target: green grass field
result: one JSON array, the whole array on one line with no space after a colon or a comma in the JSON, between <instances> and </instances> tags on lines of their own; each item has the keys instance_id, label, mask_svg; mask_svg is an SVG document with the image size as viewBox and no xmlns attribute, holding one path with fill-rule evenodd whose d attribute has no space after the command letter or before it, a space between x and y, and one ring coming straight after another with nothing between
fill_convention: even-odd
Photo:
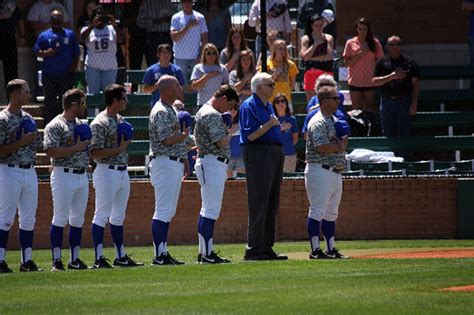
<instances>
[{"instance_id":1,"label":"green grass field","mask_svg":"<svg viewBox=\"0 0 474 315\"><path fill-rule=\"evenodd\" d=\"M7 257L10 267L14 268L14 274L0 274L0 314L17 313L190 313L273 313L410 314L474 314L474 292L438 292L441 287L474 285L474 259L364 259L312 261L305 259L295 259L277 262L242 262L244 245L216 245L222 256L232 259L233 263L229 265L195 265L197 246L171 246L170 251L175 257L187 261L185 266L150 266L152 248L128 248L128 252L136 259L146 263L146 267L131 269L92 270L56 273L50 272L50 250L34 251L34 259L46 271L41 273L21 273L17 272L19 257L18 251L8 251ZM336 243L342 252L349 254L398 248L402 250L412 248L474 248L474 240L419 240L415 241L349 241ZM292 257L305 257L309 245L305 242L277 243L275 249ZM93 256L92 249L83 249L82 259L90 264ZM113 250L107 248L105 252L108 257L113 258ZM63 256L67 262L68 251L63 251Z\"/></svg>"}]
</instances>

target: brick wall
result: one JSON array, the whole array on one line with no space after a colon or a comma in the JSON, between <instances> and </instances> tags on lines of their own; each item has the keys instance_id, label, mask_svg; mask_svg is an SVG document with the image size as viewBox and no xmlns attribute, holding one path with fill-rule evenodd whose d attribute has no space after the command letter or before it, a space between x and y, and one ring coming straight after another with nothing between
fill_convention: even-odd
<instances>
[{"instance_id":1,"label":"brick wall","mask_svg":"<svg viewBox=\"0 0 474 315\"><path fill-rule=\"evenodd\" d=\"M457 226L456 179L421 179L344 179L344 189L337 229L337 239L425 238L452 238L456 236ZM303 180L284 180L282 187L281 205L277 223L277 240L306 240L306 223L308 204ZM246 240L247 210L246 186L244 181L227 181L224 198L222 214L216 226L215 243L243 242ZM133 181L125 225L126 245L152 245L151 220L154 202L154 193L150 183L146 181ZM200 206L199 184L195 181L188 181L183 184L177 214L170 227L169 242L173 244L197 244L197 222ZM49 248L49 230L52 212L50 188L49 183L39 183L39 202L34 244L35 248ZM90 225L94 208L94 190L91 186L86 222L84 226L83 247L91 247ZM17 222L10 232L9 248L18 248ZM113 246L107 230L105 239L106 246ZM64 246L67 245L67 228L65 234Z\"/></svg>"}]
</instances>

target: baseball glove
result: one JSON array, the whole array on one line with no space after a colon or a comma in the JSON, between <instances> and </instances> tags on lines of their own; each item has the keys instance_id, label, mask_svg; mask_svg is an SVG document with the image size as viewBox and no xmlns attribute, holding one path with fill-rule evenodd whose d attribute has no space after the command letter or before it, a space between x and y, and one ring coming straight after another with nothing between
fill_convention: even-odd
<instances>
[{"instance_id":1,"label":"baseball glove","mask_svg":"<svg viewBox=\"0 0 474 315\"><path fill-rule=\"evenodd\" d=\"M118 145L120 145L122 138L123 136L126 142L127 141L133 139L134 134L134 130L132 125L128 122L125 121L117 125L117 131Z\"/></svg>"},{"instance_id":2,"label":"baseball glove","mask_svg":"<svg viewBox=\"0 0 474 315\"><path fill-rule=\"evenodd\" d=\"M335 125L335 129L337 138L341 139L345 136L349 136L351 130L349 125L347 121L343 120L336 120Z\"/></svg>"},{"instance_id":3,"label":"baseball glove","mask_svg":"<svg viewBox=\"0 0 474 315\"><path fill-rule=\"evenodd\" d=\"M74 143L77 143L77 140L80 139L80 141L92 140L92 132L90 126L84 123L85 124L79 124L74 127Z\"/></svg>"},{"instance_id":4,"label":"baseball glove","mask_svg":"<svg viewBox=\"0 0 474 315\"><path fill-rule=\"evenodd\" d=\"M223 120L227 127L227 128L231 128L232 126L232 117L230 113L228 112L224 112L226 113L222 113L221 116Z\"/></svg>"},{"instance_id":5,"label":"baseball glove","mask_svg":"<svg viewBox=\"0 0 474 315\"><path fill-rule=\"evenodd\" d=\"M16 138L18 141L21 137L22 135L22 131L25 135L27 133L36 132L37 131L37 127L35 122L33 119L26 117L25 119L24 117L20 123L20 124L16 134Z\"/></svg>"}]
</instances>

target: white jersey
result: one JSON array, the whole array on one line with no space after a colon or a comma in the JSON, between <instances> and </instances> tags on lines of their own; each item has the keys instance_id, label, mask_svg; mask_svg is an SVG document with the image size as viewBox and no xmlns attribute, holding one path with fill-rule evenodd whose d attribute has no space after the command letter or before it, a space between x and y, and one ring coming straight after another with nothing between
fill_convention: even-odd
<instances>
[{"instance_id":1,"label":"white jersey","mask_svg":"<svg viewBox=\"0 0 474 315\"><path fill-rule=\"evenodd\" d=\"M102 29L94 28L86 39L85 42L87 49L87 53L85 61L85 65L92 68L102 70L116 70L118 67L116 55L117 47L117 37L115 29L112 25L107 25ZM81 34L88 28L86 27L82 27Z\"/></svg>"}]
</instances>

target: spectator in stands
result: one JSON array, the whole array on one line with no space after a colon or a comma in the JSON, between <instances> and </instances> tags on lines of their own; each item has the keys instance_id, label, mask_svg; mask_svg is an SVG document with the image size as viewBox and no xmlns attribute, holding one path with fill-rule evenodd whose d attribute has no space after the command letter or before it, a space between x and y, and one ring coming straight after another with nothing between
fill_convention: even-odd
<instances>
[{"instance_id":1,"label":"spectator in stands","mask_svg":"<svg viewBox=\"0 0 474 315\"><path fill-rule=\"evenodd\" d=\"M337 83L332 75L326 74L322 74L317 80L315 86L315 91L316 95L312 97L306 108L308 114L305 119L304 124L302 128L302 133L306 139L306 134L308 130L308 125L311 118L320 110L319 103L318 95L319 91L322 87L328 86L337 88ZM338 91L339 101L338 107L334 114L335 117L339 120L347 122L348 116L344 107L344 95Z\"/></svg>"},{"instance_id":2,"label":"spectator in stands","mask_svg":"<svg viewBox=\"0 0 474 315\"><path fill-rule=\"evenodd\" d=\"M64 27L69 27L69 20L64 7L59 3L53 0L37 0L35 4L31 8L28 13L27 20L30 24L34 32L36 37L42 32L50 27L50 15L53 10L57 10L62 13L63 19Z\"/></svg>"},{"instance_id":3,"label":"spectator in stands","mask_svg":"<svg viewBox=\"0 0 474 315\"><path fill-rule=\"evenodd\" d=\"M283 172L295 172L296 169L297 157L295 146L298 140L298 127L296 119L291 113L287 97L283 94L279 93L273 100L273 109L280 123L280 127L282 136L282 140L284 155L284 161Z\"/></svg>"},{"instance_id":4,"label":"spectator in stands","mask_svg":"<svg viewBox=\"0 0 474 315\"><path fill-rule=\"evenodd\" d=\"M81 30L81 42L85 42L88 52L85 61L85 73L87 85L87 94L97 94L107 86L116 82L118 67L117 59L116 55L117 51L117 43L124 43L124 37L122 31L118 28L114 17L106 14L101 6L97 6L94 12L91 24Z\"/></svg>"},{"instance_id":5,"label":"spectator in stands","mask_svg":"<svg viewBox=\"0 0 474 315\"><path fill-rule=\"evenodd\" d=\"M77 32L79 35L83 27L88 26L92 23L93 15L94 11L98 5L99 5L98 0L87 0L84 2L82 15L78 18L76 25L77 29Z\"/></svg>"},{"instance_id":6,"label":"spectator in stands","mask_svg":"<svg viewBox=\"0 0 474 315\"><path fill-rule=\"evenodd\" d=\"M272 75L272 79L275 83L272 96L270 98L270 102L280 93L286 96L291 113L293 112L291 92L295 89L296 77L299 71L294 62L289 59L288 53L285 41L281 40L276 40L271 48L271 54L267 62L267 72Z\"/></svg>"},{"instance_id":7,"label":"spectator in stands","mask_svg":"<svg viewBox=\"0 0 474 315\"><path fill-rule=\"evenodd\" d=\"M324 10L330 10L334 13L335 11L333 5L327 0L300 0L300 2L297 20L297 27L302 30L306 30L307 26L310 21L311 17L317 14L321 15ZM331 23L327 24L324 28L324 32L331 35L334 39L336 36L336 20L334 19Z\"/></svg>"},{"instance_id":8,"label":"spectator in stands","mask_svg":"<svg viewBox=\"0 0 474 315\"><path fill-rule=\"evenodd\" d=\"M474 0L463 0L462 5L462 9L467 11L470 12L469 23L469 29L468 33L469 47L470 53L469 57L470 65L474 65ZM471 88L474 88L474 80L471 80Z\"/></svg>"},{"instance_id":9,"label":"spectator in stands","mask_svg":"<svg viewBox=\"0 0 474 315\"><path fill-rule=\"evenodd\" d=\"M379 86L381 90L381 102L380 107L383 135L387 137L404 137L409 136L410 128L410 121L412 116L416 115L419 90L419 84L418 80L419 74L418 65L409 57L401 53L401 41L400 37L396 35L391 35L387 41L387 45L388 55L379 60L376 64L373 82L375 86Z\"/></svg>"},{"instance_id":10,"label":"spectator in stands","mask_svg":"<svg viewBox=\"0 0 474 315\"><path fill-rule=\"evenodd\" d=\"M352 105L353 109L364 111L367 120L373 126L375 117L377 110L375 99L375 88L372 81L376 61L384 56L383 49L379 41L373 35L370 24L367 18L362 17L357 19L354 28L356 36L346 42L343 56L345 64L348 68L348 81Z\"/></svg>"},{"instance_id":11,"label":"spectator in stands","mask_svg":"<svg viewBox=\"0 0 474 315\"><path fill-rule=\"evenodd\" d=\"M285 0L266 0L266 23L267 31L271 29L278 31L278 38L286 41L286 43L290 43L292 30L287 1ZM261 49L262 33L261 35L260 6L260 0L254 0L254 1L250 9L248 22L250 26L256 28L257 35L256 40L255 55L259 56Z\"/></svg>"},{"instance_id":12,"label":"spectator in stands","mask_svg":"<svg viewBox=\"0 0 474 315\"><path fill-rule=\"evenodd\" d=\"M208 42L213 43L221 52L226 46L226 41L228 37L229 31L231 27L231 17L229 11L227 7L223 5L222 1L218 0L207 0L204 6L200 12L205 16L207 24L208 32Z\"/></svg>"},{"instance_id":13,"label":"spectator in stands","mask_svg":"<svg viewBox=\"0 0 474 315\"><path fill-rule=\"evenodd\" d=\"M239 106L237 103L236 106L229 111L232 116L232 126L229 130L231 135L231 139L229 145L231 151L227 174L229 179L233 179L237 177L237 173L245 173L245 168L243 163L242 154L242 150L240 144L240 133L239 116L238 114L239 110Z\"/></svg>"},{"instance_id":14,"label":"spectator in stands","mask_svg":"<svg viewBox=\"0 0 474 315\"><path fill-rule=\"evenodd\" d=\"M168 44L160 44L157 49L157 56L158 62L147 69L143 78L144 90L145 93L152 93L151 107L159 100L160 96L158 85L158 81L162 75L168 75L175 76L182 88L185 83L183 72L179 67L171 62L172 57L173 53L172 47ZM180 95L179 98L183 100L183 95Z\"/></svg>"},{"instance_id":15,"label":"spectator in stands","mask_svg":"<svg viewBox=\"0 0 474 315\"><path fill-rule=\"evenodd\" d=\"M46 124L56 116L62 112L61 98L64 93L73 87L74 79L74 73L77 67L79 60L80 50L74 32L71 30L63 27L64 23L62 11L57 10L53 10L50 17L51 23L51 28L46 30L40 34L33 48L33 50L37 57L41 57L44 61L42 67L42 80L45 93L43 112L44 120Z\"/></svg>"},{"instance_id":16,"label":"spectator in stands","mask_svg":"<svg viewBox=\"0 0 474 315\"><path fill-rule=\"evenodd\" d=\"M176 63L182 70L186 80L188 80L193 66L199 62L200 50L208 43L208 30L204 16L200 13L193 10L193 4L192 0L181 0L182 10L174 15L172 17L170 30L172 39L174 44L173 48L176 53Z\"/></svg>"},{"instance_id":17,"label":"spectator in stands","mask_svg":"<svg viewBox=\"0 0 474 315\"><path fill-rule=\"evenodd\" d=\"M301 47L300 54L305 63L304 84L304 90L306 91L307 99L308 101L314 94L314 86L317 79L321 74L326 73L333 75L333 53L334 41L332 36L323 32L325 20L321 15L314 15L307 26L305 33L301 40Z\"/></svg>"},{"instance_id":18,"label":"spectator in stands","mask_svg":"<svg viewBox=\"0 0 474 315\"><path fill-rule=\"evenodd\" d=\"M145 46L145 55L148 68L157 62L157 58L156 51L158 46L162 44L167 44L172 45L172 42L170 32L171 19L175 11L173 4L169 1L143 0L142 1L136 21L137 26L144 32L146 33L146 43L140 43Z\"/></svg>"},{"instance_id":19,"label":"spectator in stands","mask_svg":"<svg viewBox=\"0 0 474 315\"><path fill-rule=\"evenodd\" d=\"M267 30L266 40L267 46L267 54L266 52L267 59L267 61L271 54L271 48L276 40L278 39L278 31L272 29L268 29L270 30ZM262 53L261 50L259 55L257 55L257 67L260 67L262 63Z\"/></svg>"},{"instance_id":20,"label":"spectator in stands","mask_svg":"<svg viewBox=\"0 0 474 315\"><path fill-rule=\"evenodd\" d=\"M236 28L231 28L228 35L226 47L221 51L220 56L220 63L226 66L226 69L230 72L233 70L235 70L238 64L237 62L240 52L248 49L247 45L244 38L242 31Z\"/></svg>"},{"instance_id":21,"label":"spectator in stands","mask_svg":"<svg viewBox=\"0 0 474 315\"><path fill-rule=\"evenodd\" d=\"M211 43L207 43L204 47L201 55L201 59L200 63L194 66L191 77L191 85L193 90L197 91L197 110L208 101L210 100L216 90L218 90L221 85L228 83L229 79L227 68L219 63L218 51L215 45Z\"/></svg>"},{"instance_id":22,"label":"spectator in stands","mask_svg":"<svg viewBox=\"0 0 474 315\"><path fill-rule=\"evenodd\" d=\"M242 102L252 94L250 83L252 78L256 72L256 70L253 53L249 50L244 50L239 53L239 56L237 62L237 69L230 72L229 77L229 84L236 90L239 95L240 102Z\"/></svg>"},{"instance_id":23,"label":"spectator in stands","mask_svg":"<svg viewBox=\"0 0 474 315\"><path fill-rule=\"evenodd\" d=\"M17 6L15 0L4 0L2 5L0 7L0 43L2 43L2 48L0 51L0 59L3 63L4 83L6 88L7 83L16 78L18 78L18 54L16 36L16 28L18 25L19 33L19 40L18 44L21 46L25 46L25 29L21 12Z\"/></svg>"}]
</instances>

